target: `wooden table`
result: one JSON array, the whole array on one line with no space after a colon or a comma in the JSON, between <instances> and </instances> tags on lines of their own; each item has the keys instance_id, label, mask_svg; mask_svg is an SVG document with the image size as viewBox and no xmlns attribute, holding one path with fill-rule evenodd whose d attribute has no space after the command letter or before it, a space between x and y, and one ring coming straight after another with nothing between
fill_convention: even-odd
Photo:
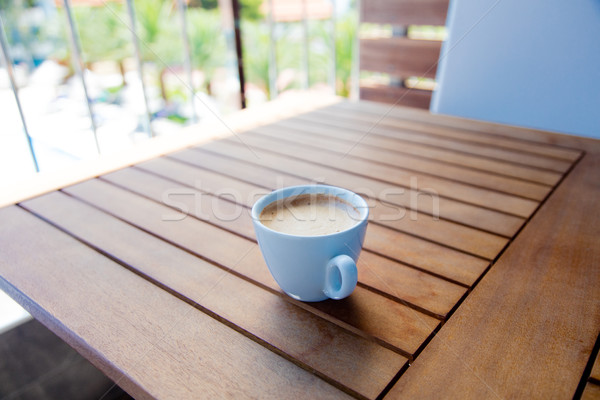
<instances>
[{"instance_id":1,"label":"wooden table","mask_svg":"<svg viewBox=\"0 0 600 400\"><path fill-rule=\"evenodd\" d=\"M0 286L35 316L136 398L460 398L572 398L577 390L591 396L600 391L600 366L595 362L600 326L600 211L600 141L460 119L367 102L337 102L327 106L152 159L57 190L0 209ZM372 208L365 246L359 262L359 286L346 300L303 304L283 295L267 270L256 242L248 210L258 196L278 187L312 182L332 183L364 194Z\"/></svg>"}]
</instances>

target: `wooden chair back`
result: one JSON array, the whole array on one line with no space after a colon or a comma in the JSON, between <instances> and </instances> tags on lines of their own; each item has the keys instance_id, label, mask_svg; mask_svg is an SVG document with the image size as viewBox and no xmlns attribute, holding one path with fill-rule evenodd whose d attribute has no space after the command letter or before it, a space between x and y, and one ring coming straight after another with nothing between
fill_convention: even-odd
<instances>
[{"instance_id":1,"label":"wooden chair back","mask_svg":"<svg viewBox=\"0 0 600 400\"><path fill-rule=\"evenodd\" d=\"M407 34L408 28L415 25L428 25L441 26L445 24L449 0L369 0L361 2L361 24L392 25L393 37L360 38L360 70L381 73L389 75L389 84L375 83L361 79L360 88L360 98L369 100L428 109L432 94L431 90L411 88L406 81L412 77L435 78L442 40L426 40L410 38Z\"/></svg>"}]
</instances>

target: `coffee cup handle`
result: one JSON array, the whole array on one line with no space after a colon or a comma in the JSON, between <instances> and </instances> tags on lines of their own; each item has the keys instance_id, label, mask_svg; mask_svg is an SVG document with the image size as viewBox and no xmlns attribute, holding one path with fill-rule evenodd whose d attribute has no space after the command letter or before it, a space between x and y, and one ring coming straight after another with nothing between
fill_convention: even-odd
<instances>
[{"instance_id":1,"label":"coffee cup handle","mask_svg":"<svg viewBox=\"0 0 600 400\"><path fill-rule=\"evenodd\" d=\"M357 269L355 261L350 257L346 255L339 255L329 260L329 261L326 267L326 272L324 293L329 298L338 300L346 297L350 295L354 289L357 283Z\"/></svg>"}]
</instances>

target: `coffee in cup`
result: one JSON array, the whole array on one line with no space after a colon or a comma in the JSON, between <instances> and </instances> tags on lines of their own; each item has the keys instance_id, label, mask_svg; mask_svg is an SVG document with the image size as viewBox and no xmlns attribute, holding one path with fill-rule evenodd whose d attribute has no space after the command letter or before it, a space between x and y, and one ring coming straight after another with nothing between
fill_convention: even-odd
<instances>
[{"instance_id":1,"label":"coffee in cup","mask_svg":"<svg viewBox=\"0 0 600 400\"><path fill-rule=\"evenodd\" d=\"M263 209L260 215L260 222L265 226L273 230L284 233L301 236L311 236L326 235L346 230L357 224L360 219L360 213L353 205L344 200L333 195L316 193L294 196L272 202Z\"/></svg>"},{"instance_id":2,"label":"coffee in cup","mask_svg":"<svg viewBox=\"0 0 600 400\"><path fill-rule=\"evenodd\" d=\"M368 219L368 205L360 196L348 190L331 186L319 185L304 185L280 189L264 196L255 203L252 209L252 218L258 242L265 261L274 279L284 292L295 299L303 301L320 301L328 298L341 299L350 295L357 284L357 269L356 265L364 240Z\"/></svg>"}]
</instances>

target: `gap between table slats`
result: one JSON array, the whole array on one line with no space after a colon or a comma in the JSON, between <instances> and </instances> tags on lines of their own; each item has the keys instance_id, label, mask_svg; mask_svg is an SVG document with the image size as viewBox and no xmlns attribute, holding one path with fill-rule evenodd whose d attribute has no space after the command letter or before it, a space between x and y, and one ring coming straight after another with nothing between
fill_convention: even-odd
<instances>
[{"instance_id":1,"label":"gap between table slats","mask_svg":"<svg viewBox=\"0 0 600 400\"><path fill-rule=\"evenodd\" d=\"M262 150L339 170L408 189L417 188L419 192L429 193L442 197L520 217L527 218L536 207L538 202L484 189L473 187L462 183L454 182L444 179L406 171L397 168L371 162L352 157L344 157L325 150L314 148L305 149L297 144L256 135L251 132L242 133L244 142L253 149L254 153L259 154L257 150ZM237 139L227 139L209 143L206 147L210 148L220 143L240 143Z\"/></svg>"},{"instance_id":2,"label":"gap between table slats","mask_svg":"<svg viewBox=\"0 0 600 400\"><path fill-rule=\"evenodd\" d=\"M456 151L405 140L400 137L383 136L373 132L367 135L362 130L339 127L329 124L320 124L298 117L278 121L278 125L304 129L312 134L316 134L324 136L332 136L343 139L354 144L357 143L383 149L394 148L396 152L404 154L415 158L419 158L471 169L475 171L485 172L499 176L519 179L525 182L539 183L552 186L557 183L561 176L559 172L546 171L526 166L516 165L507 161L490 159L474 154L469 154Z\"/></svg>"},{"instance_id":3,"label":"gap between table slats","mask_svg":"<svg viewBox=\"0 0 600 400\"><path fill-rule=\"evenodd\" d=\"M154 285L19 207L12 206L0 210L0 251L2 255L0 285L27 307L29 311L130 393L138 398L190 398L200 393L214 398L228 392L232 396L248 396L277 399L283 391L297 397L307 396L307 390L317 397L339 398L345 394L328 383L235 331Z\"/></svg>"},{"instance_id":4,"label":"gap between table slats","mask_svg":"<svg viewBox=\"0 0 600 400\"><path fill-rule=\"evenodd\" d=\"M290 125L284 122L254 129L252 133L262 135L277 140L283 140L299 144L310 148L315 146L339 154L341 158L354 157L416 173L445 179L471 185L475 187L512 195L532 200L542 200L551 189L551 185L530 182L471 169L471 168L442 163L431 159L425 159L408 155L398 150L399 145L387 148L372 146L332 135L323 135L315 134L314 130L295 125Z\"/></svg>"},{"instance_id":5,"label":"gap between table slats","mask_svg":"<svg viewBox=\"0 0 600 400\"><path fill-rule=\"evenodd\" d=\"M406 264L419 266L421 270L426 270L444 278L467 285L475 280L490 262L430 241L427 241L374 224L368 226L368 232L365 241L365 249L388 256ZM255 195L261 190L268 192L273 188L258 187L231 177L223 176L199 169L195 166L185 165L172 160L160 159L139 165L139 167L170 178L207 192L217 194L221 194L217 188L224 187L237 188L236 200L248 208L253 204ZM254 235L249 217L242 214L239 219L248 219L244 224L248 235ZM295 181L285 181L284 175L279 175L276 179L291 184L299 183ZM219 220L215 222L224 225L224 221ZM399 241L400 245L393 245Z\"/></svg>"},{"instance_id":6,"label":"gap between table slats","mask_svg":"<svg viewBox=\"0 0 600 400\"><path fill-rule=\"evenodd\" d=\"M366 339L356 335L289 302L285 301L279 296L232 274L223 275L223 269L194 256L74 198L59 192L52 193L26 202L22 206L100 252L109 256L124 266L193 305L200 310L257 341L331 383L353 394L357 393L370 398L375 398L406 362L405 358Z\"/></svg>"},{"instance_id":7,"label":"gap between table slats","mask_svg":"<svg viewBox=\"0 0 600 400\"><path fill-rule=\"evenodd\" d=\"M417 143L429 145L435 147L497 160L509 161L515 164L547 171L563 173L570 167L571 161L563 160L540 155L522 152L511 149L505 149L484 144L444 137L433 134L430 127L420 123L407 125L404 121L385 119L375 125L379 118L372 118L367 120L361 119L359 113L334 113L323 110L297 115L297 118L319 124L330 125L348 129L358 129L365 135L376 134L388 137L399 138Z\"/></svg>"},{"instance_id":8,"label":"gap between table slats","mask_svg":"<svg viewBox=\"0 0 600 400\"><path fill-rule=\"evenodd\" d=\"M429 194L392 185L379 181L327 167L270 152L266 152L255 149L260 155L260 159L249 153L245 148L234 142L226 141L192 149L196 151L208 151L233 161L238 161L266 167L276 173L282 170L287 174L309 179L316 183L328 183L344 187L366 196L378 199L391 204L431 216L438 216L443 219L491 233L497 234L507 237L511 237L523 223L524 219L493 210L487 209L441 197L435 198ZM193 162L199 162L194 157ZM439 202L437 209L435 201ZM179 152L178 156L186 152Z\"/></svg>"},{"instance_id":9,"label":"gap between table slats","mask_svg":"<svg viewBox=\"0 0 600 400\"><path fill-rule=\"evenodd\" d=\"M381 104L365 101L359 105L351 102L340 102L323 108L330 110L363 114L370 114L378 120L382 118L415 122L427 127L438 127L440 134L478 143L490 144L508 149L524 150L531 153L573 162L577 160L582 154L581 150L547 142L548 138L547 133L539 130L491 123L485 121L471 120L453 116L420 111L412 109L395 107L391 109Z\"/></svg>"},{"instance_id":10,"label":"gap between table slats","mask_svg":"<svg viewBox=\"0 0 600 400\"><path fill-rule=\"evenodd\" d=\"M507 242L505 238L462 225L418 213L413 210L409 211L390 203L367 197L366 200L370 207L370 221L399 231L429 241L487 260L492 260ZM259 165L246 163L221 157L205 152L200 156L194 153L183 152L167 157L181 162L226 176L232 179L230 187L235 187L236 182L254 185L257 191L259 187L273 190L279 187L315 183L307 178L301 178L281 172L275 172ZM251 208L254 201L246 195L245 198L235 200ZM195 188L199 182L194 182L193 178L186 181ZM171 174L172 179L177 180L176 174ZM153 165L149 163L141 166Z\"/></svg>"},{"instance_id":11,"label":"gap between table slats","mask_svg":"<svg viewBox=\"0 0 600 400\"><path fill-rule=\"evenodd\" d=\"M387 294L403 304L442 319L465 293L465 288L452 283L392 259L371 252L365 249L359 259L359 283ZM194 196L181 196L173 200L180 206L191 210L192 215L209 220L214 224L236 232L254 240L254 233L248 220L245 224L232 224L209 218L216 205L220 211L233 215L235 207L232 203L228 204L222 199L214 198L209 192L191 191L184 181L189 180L190 173L196 173L195 169L183 165L178 169L158 168L159 175L156 171L157 164L153 163L146 169L130 168L107 175L101 178L120 186L159 202L163 193L171 192L184 185L183 192L207 197L207 202L202 202L206 206L210 202L211 209L196 209ZM219 175L214 178L220 179Z\"/></svg>"},{"instance_id":12,"label":"gap between table slats","mask_svg":"<svg viewBox=\"0 0 600 400\"><path fill-rule=\"evenodd\" d=\"M279 294L278 286L268 272L258 248L243 257L240 249L245 249L254 242L227 230L190 216L175 222L163 223L162 219L182 214L158 202L150 200L101 180L95 179L64 189L64 191L114 216L185 250L205 259L226 269L236 264L235 273ZM310 310L318 310L330 320L403 355L409 357L416 352L439 323L433 318L357 286L352 296L344 300L324 302L312 304L299 304Z\"/></svg>"}]
</instances>

